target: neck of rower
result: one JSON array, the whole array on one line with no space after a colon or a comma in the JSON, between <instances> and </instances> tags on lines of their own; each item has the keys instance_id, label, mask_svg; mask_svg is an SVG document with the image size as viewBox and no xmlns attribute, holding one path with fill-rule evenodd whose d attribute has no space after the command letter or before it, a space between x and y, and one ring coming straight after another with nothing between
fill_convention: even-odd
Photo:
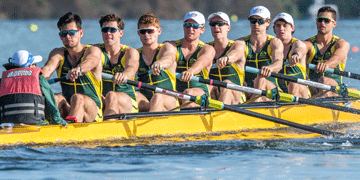
<instances>
[{"instance_id":1,"label":"neck of rower","mask_svg":"<svg viewBox=\"0 0 360 180\"><path fill-rule=\"evenodd\" d=\"M159 45L157 42L149 45L147 44L143 44L142 51L142 57L146 64L151 64L154 57L156 53L157 49Z\"/></svg>"},{"instance_id":2,"label":"neck of rower","mask_svg":"<svg viewBox=\"0 0 360 180\"><path fill-rule=\"evenodd\" d=\"M184 38L183 37L181 44L182 42L182 48L189 50L191 52L195 51L197 48L200 42L200 40L198 39L190 41L189 41Z\"/></svg>"},{"instance_id":3,"label":"neck of rower","mask_svg":"<svg viewBox=\"0 0 360 180\"><path fill-rule=\"evenodd\" d=\"M250 37L250 43L253 47L253 48L256 52L260 51L265 44L267 40L268 36L266 33L266 32L262 33L256 34L251 34Z\"/></svg>"},{"instance_id":4,"label":"neck of rower","mask_svg":"<svg viewBox=\"0 0 360 180\"><path fill-rule=\"evenodd\" d=\"M69 48L67 48L69 55L69 60L73 63L71 64L76 64L76 63L80 58L82 56L85 49L85 45L79 43L79 45L75 47Z\"/></svg>"},{"instance_id":5,"label":"neck of rower","mask_svg":"<svg viewBox=\"0 0 360 180\"><path fill-rule=\"evenodd\" d=\"M326 45L330 43L331 43L333 37L332 33L328 33L326 34L318 34L316 39L318 44Z\"/></svg>"},{"instance_id":6,"label":"neck of rower","mask_svg":"<svg viewBox=\"0 0 360 180\"><path fill-rule=\"evenodd\" d=\"M216 53L216 58L218 58L223 52L227 46L229 42L229 40L226 36L225 38L215 39L214 40L214 46Z\"/></svg>"},{"instance_id":7,"label":"neck of rower","mask_svg":"<svg viewBox=\"0 0 360 180\"><path fill-rule=\"evenodd\" d=\"M123 45L120 42L119 40L119 42L112 45L105 44L105 49L109 57L109 58L116 55L120 52Z\"/></svg>"}]
</instances>

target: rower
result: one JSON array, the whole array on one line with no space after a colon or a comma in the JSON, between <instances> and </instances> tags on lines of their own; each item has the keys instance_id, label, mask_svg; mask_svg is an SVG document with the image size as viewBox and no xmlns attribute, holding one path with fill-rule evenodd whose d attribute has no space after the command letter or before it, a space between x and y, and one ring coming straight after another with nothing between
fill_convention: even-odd
<instances>
[{"instance_id":1,"label":"rower","mask_svg":"<svg viewBox=\"0 0 360 180\"><path fill-rule=\"evenodd\" d=\"M333 86L341 85L342 81L342 76L325 72L327 68L333 68L338 70L343 71L345 68L347 57L348 52L350 48L350 44L343 39L336 36L332 34L333 28L335 28L337 24L336 17L336 12L332 7L326 6L319 9L318 12L316 21L317 29L318 31L316 35L306 40L306 42L308 53L308 58L307 63L316 64L316 70L308 70L310 80ZM322 95L323 97L330 96L337 96L337 94L332 92L328 92ZM311 88L311 93L315 94L325 91L322 90Z\"/></svg>"},{"instance_id":2,"label":"rower","mask_svg":"<svg viewBox=\"0 0 360 180\"><path fill-rule=\"evenodd\" d=\"M215 51L213 47L209 45L204 43L199 39L200 35L204 33L205 29L205 18L201 12L195 11L191 11L186 14L183 22L184 38L174 41L170 42L173 46L177 48L177 67L176 72L181 74L181 78L178 79L176 85L176 89L187 94L194 95L202 95L206 94L209 95L209 90L207 85L202 83L194 82L190 82L191 77L195 76L207 79L215 54ZM198 105L191 103L186 107L193 107ZM181 104L187 103L189 101L184 100L180 100Z\"/></svg>"},{"instance_id":3,"label":"rower","mask_svg":"<svg viewBox=\"0 0 360 180\"><path fill-rule=\"evenodd\" d=\"M245 74L244 70L245 64L244 51L245 53L245 45L244 41L235 41L229 40L227 36L230 29L230 20L227 14L223 12L216 12L209 15L208 19L214 41L208 43L215 48L216 54L213 63L217 65L217 68L211 69L209 75L210 79L216 80L239 85L243 85ZM246 99L242 99L242 92L220 87L220 93L217 87L213 86L208 86L212 89L211 92L211 97L214 99L218 99L226 104L238 104ZM217 98L215 94L219 94Z\"/></svg>"},{"instance_id":4,"label":"rower","mask_svg":"<svg viewBox=\"0 0 360 180\"><path fill-rule=\"evenodd\" d=\"M21 123L33 125L45 125L49 122L52 124L58 124L67 125L66 121L61 117L56 105L54 94L48 82L41 74L42 72L40 68L36 67L36 63L42 62L42 56L34 56L26 50L20 50L14 54L12 58L9 58L9 63L3 64L6 70L2 74L0 93L0 101L1 105L0 112L1 116L0 123L10 123L19 124Z\"/></svg>"},{"instance_id":5,"label":"rower","mask_svg":"<svg viewBox=\"0 0 360 180\"><path fill-rule=\"evenodd\" d=\"M48 79L50 78L52 73L56 70L58 77L62 77L68 75L69 79L61 81L62 94L55 95L58 106L63 117L70 119L75 119L79 122L101 122L103 117L102 114L102 102L101 97L102 91L101 70L102 72L101 55L101 49L98 47L89 45L85 45L80 42L83 35L83 31L81 28L81 18L76 14L69 12L60 18L57 24L60 31L59 35L62 42L65 47L56 48L51 51L46 65L42 68L44 77Z\"/></svg>"},{"instance_id":6,"label":"rower","mask_svg":"<svg viewBox=\"0 0 360 180\"><path fill-rule=\"evenodd\" d=\"M102 72L115 75L113 80L103 80L104 115L106 116L114 114L125 113L134 113L138 112L138 105L134 87L122 83L127 79L133 79L139 65L138 61L139 57L137 50L121 43L120 40L124 33L124 22L121 18L114 14L109 14L101 17L99 21L102 34L103 43L96 46L101 47L101 55L103 66Z\"/></svg>"},{"instance_id":7,"label":"rower","mask_svg":"<svg viewBox=\"0 0 360 180\"><path fill-rule=\"evenodd\" d=\"M138 21L137 30L139 36L143 46L138 49L140 55L138 73L140 74L152 69L152 74L147 74L139 77L138 80L156 86L174 91L176 91L176 79L175 75L176 67L176 48L168 42L161 44L158 43L158 37L161 33L162 29L161 30L159 19L153 14L149 13L141 16ZM140 89L140 92L137 92L137 97L142 100L139 101L139 105L143 110L148 108L150 112L159 111L167 111L177 107L178 103L177 99L175 97L155 92L144 89Z\"/></svg>"},{"instance_id":8,"label":"rower","mask_svg":"<svg viewBox=\"0 0 360 180\"><path fill-rule=\"evenodd\" d=\"M297 39L292 37L292 35L295 31L294 21L291 15L283 12L275 16L273 20L273 25L274 23L273 29L276 36L278 38L283 42L284 48L283 54L284 56L284 65L286 61L291 64L286 64L283 68L279 73L282 73L286 75L306 80L306 45L301 41ZM283 92L292 94L298 97L305 98L309 98L309 91L307 86L292 82L287 82L282 79L278 79L278 83Z\"/></svg>"},{"instance_id":9,"label":"rower","mask_svg":"<svg viewBox=\"0 0 360 180\"><path fill-rule=\"evenodd\" d=\"M276 88L278 86L276 78L269 77L271 73L275 73L279 72L282 68L283 62L283 45L280 39L267 34L266 31L269 27L271 22L270 17L270 12L266 7L262 6L257 6L252 8L248 17L248 19L250 22L251 34L245 37L238 39L238 41L244 41L246 45L245 51L246 65L252 67L257 68L262 70L259 75L252 74L247 72L245 74L245 81L247 86L252 87L263 90L267 90ZM254 101L264 101L269 100L263 96L259 98ZM255 98L257 95L252 95L251 99ZM248 98L251 95L247 95Z\"/></svg>"}]
</instances>

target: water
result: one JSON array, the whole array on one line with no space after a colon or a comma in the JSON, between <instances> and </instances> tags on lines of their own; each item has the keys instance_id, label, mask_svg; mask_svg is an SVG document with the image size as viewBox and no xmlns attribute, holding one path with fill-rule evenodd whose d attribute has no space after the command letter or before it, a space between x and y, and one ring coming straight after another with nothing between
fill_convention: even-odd
<instances>
[{"instance_id":1,"label":"water","mask_svg":"<svg viewBox=\"0 0 360 180\"><path fill-rule=\"evenodd\" d=\"M123 146L35 147L13 147L0 150L0 179L340 179L356 179L360 169L360 138L342 138L334 139L322 138L313 139L254 141L235 140L219 141L180 142L163 144L152 144L131 146L127 145ZM34 54L43 56L44 61L38 64L41 68L47 59L49 53L53 48L62 46L56 25L57 20L27 20L25 21L0 21L0 30L1 34L0 49L1 64L5 63L16 51L23 49L30 51ZM360 24L359 20L340 20L333 33L351 43L351 47L360 45L358 41ZM159 38L160 42L167 40L176 40L183 37L182 21L161 20L162 34ZM101 42L100 28L97 20L84 20L83 27L85 33L81 43L92 44ZM125 20L125 32L121 42L135 48L142 47L136 31L136 20ZM315 22L311 20L296 20L296 30L294 37L301 39L306 39L316 34ZM229 34L229 39L234 39L250 34L249 21L243 20L231 24L232 28ZM358 53L349 51L346 71L359 72ZM207 24L206 31L201 37L202 41L207 42L213 40ZM360 89L358 81L344 78L344 82L351 87ZM32 22L40 28L35 32L30 32L29 27ZM354 128L350 128L352 133L358 134L358 125ZM60 91L59 85L53 85L56 92ZM273 35L272 27L267 31Z\"/></svg>"}]
</instances>

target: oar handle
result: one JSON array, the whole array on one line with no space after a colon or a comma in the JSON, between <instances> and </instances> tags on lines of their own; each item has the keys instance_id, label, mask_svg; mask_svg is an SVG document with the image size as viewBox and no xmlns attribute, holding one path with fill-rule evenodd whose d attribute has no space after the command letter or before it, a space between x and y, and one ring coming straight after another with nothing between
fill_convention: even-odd
<instances>
[{"instance_id":1,"label":"oar handle","mask_svg":"<svg viewBox=\"0 0 360 180\"><path fill-rule=\"evenodd\" d=\"M150 74L152 74L152 70L149 70L144 72L138 73L135 74L135 79L137 79L142 76ZM164 68L162 68L162 71L164 71Z\"/></svg>"},{"instance_id":2,"label":"oar handle","mask_svg":"<svg viewBox=\"0 0 360 180\"><path fill-rule=\"evenodd\" d=\"M341 71L336 69L328 68L327 67L326 72L339 75L346 77L360 80L360 74L357 74L346 71ZM316 69L316 65L314 64L308 64L308 68L314 70Z\"/></svg>"},{"instance_id":3,"label":"oar handle","mask_svg":"<svg viewBox=\"0 0 360 180\"><path fill-rule=\"evenodd\" d=\"M68 75L58 78L49 79L48 82L49 84L53 84L59 82L60 81L67 80L68 79Z\"/></svg>"}]
</instances>

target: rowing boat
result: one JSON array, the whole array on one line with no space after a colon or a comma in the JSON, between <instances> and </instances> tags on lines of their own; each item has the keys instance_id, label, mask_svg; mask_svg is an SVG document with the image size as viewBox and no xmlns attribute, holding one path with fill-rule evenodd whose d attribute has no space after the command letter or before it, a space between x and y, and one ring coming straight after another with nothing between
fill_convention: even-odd
<instances>
[{"instance_id":1,"label":"rowing boat","mask_svg":"<svg viewBox=\"0 0 360 180\"><path fill-rule=\"evenodd\" d=\"M286 126L258 118L247 116L239 113L223 110L217 110L198 108L178 111L164 112L121 114L110 116L104 118L117 118L120 120L89 123L79 123L69 124L65 127L60 125L36 126L38 125L15 125L14 127L0 130L0 145L39 144L46 144L53 143L58 144L80 142L86 142L102 140L127 139L158 136L177 137L176 139L180 140L188 136L204 133L237 134L236 136L232 135L231 138L242 139L268 139L291 138L309 138L322 136L317 134L291 131L286 133L276 131ZM292 103L266 102L268 103L255 103L244 105L238 105L237 108L245 108L251 111L307 125L343 123L351 123L360 122L359 115L314 106ZM318 99L325 103L336 103L339 105L360 109L360 101L352 99L353 100L334 98L329 99ZM216 139L227 139L231 136L220 136ZM194 138L194 140L199 140L199 138Z\"/></svg>"}]
</instances>

